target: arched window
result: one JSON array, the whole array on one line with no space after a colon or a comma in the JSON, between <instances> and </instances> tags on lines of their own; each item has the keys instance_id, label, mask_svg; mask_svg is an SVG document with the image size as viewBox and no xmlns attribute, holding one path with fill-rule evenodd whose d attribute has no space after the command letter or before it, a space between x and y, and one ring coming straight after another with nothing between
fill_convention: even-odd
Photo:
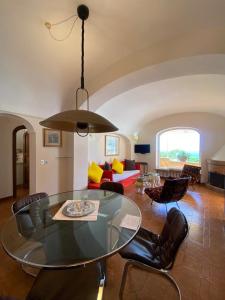
<instances>
[{"instance_id":1,"label":"arched window","mask_svg":"<svg viewBox=\"0 0 225 300\"><path fill-rule=\"evenodd\" d=\"M182 168L184 164L189 164L193 165L200 166L200 134L196 130L187 128L179 128L175 129L171 129L158 134L158 147L157 166L160 168Z\"/></svg>"}]
</instances>

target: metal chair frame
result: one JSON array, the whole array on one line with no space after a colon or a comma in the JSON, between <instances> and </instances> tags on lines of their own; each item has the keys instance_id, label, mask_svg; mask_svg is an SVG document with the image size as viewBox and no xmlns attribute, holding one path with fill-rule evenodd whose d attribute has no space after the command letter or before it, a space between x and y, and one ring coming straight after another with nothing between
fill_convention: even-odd
<instances>
[{"instance_id":1,"label":"metal chair frame","mask_svg":"<svg viewBox=\"0 0 225 300\"><path fill-rule=\"evenodd\" d=\"M179 206L177 201L173 201L177 203L176 204L179 210L181 210L180 207L181 206ZM167 207L167 203L164 203L166 208L166 215L168 212ZM151 198L152 202L151 200L151 205L153 205L153 202L157 202L155 201L152 199ZM171 203L173 203L172 201Z\"/></svg>"},{"instance_id":2,"label":"metal chair frame","mask_svg":"<svg viewBox=\"0 0 225 300\"><path fill-rule=\"evenodd\" d=\"M155 202L162 204L165 204L166 210L166 215L168 213L167 206L168 203L171 203L176 202L176 204L179 210L181 210L179 204L178 206L178 202L176 201L166 203L168 202L165 202L163 203L155 201L154 199L150 198L151 200L151 204L152 206L154 201ZM188 178L188 176L184 177L182 178Z\"/></svg>"},{"instance_id":3,"label":"metal chair frame","mask_svg":"<svg viewBox=\"0 0 225 300\"><path fill-rule=\"evenodd\" d=\"M37 277L38 274L40 270L41 269L37 267L33 267L25 263L21 263L21 267L24 272L33 277ZM30 250L24 255L24 259L26 259L32 252L38 250L36 249L40 249L43 247L39 244L38 243L35 247ZM17 201L14 201L11 206L11 211L13 215L17 214L18 212L17 210L15 213L14 209L14 206L16 202ZM41 198L35 200L28 204L24 205L21 209L22 210L32 203L36 203L35 202L40 200L45 197L41 197ZM40 194L42 193L36 193L32 195ZM27 195L27 197L33 196L31 195ZM22 236L22 235L19 231L19 235ZM43 193L44 195L44 192ZM47 194L46 195L47 197Z\"/></svg>"},{"instance_id":4,"label":"metal chair frame","mask_svg":"<svg viewBox=\"0 0 225 300\"><path fill-rule=\"evenodd\" d=\"M157 269L153 267L135 260L128 259L126 263L125 264L122 276L119 294L119 299L122 300L124 290L127 276L128 270L130 265L131 266L132 265L150 272L154 272L160 274L160 275L168 278L173 284L177 290L179 295L179 300L183 299L182 298L180 289L177 283L174 278L170 275L169 270L171 270L173 266L179 249L181 245L182 244L180 244L176 252L173 260L170 265L169 264L168 270L164 269ZM187 222L187 233L185 237L182 242L183 243L187 238L189 234L190 228L189 224ZM147 228L143 227L143 229L148 230Z\"/></svg>"},{"instance_id":5,"label":"metal chair frame","mask_svg":"<svg viewBox=\"0 0 225 300\"><path fill-rule=\"evenodd\" d=\"M150 272L156 273L162 276L162 277L166 277L175 287L178 292L179 298L181 300L181 294L180 289L174 278L170 275L168 271L164 269L157 269L143 263L133 260L127 260L127 261L124 267L121 283L119 294L119 299L122 300L123 298L123 294L126 282L127 275L129 267L132 266L139 267L137 268L143 269Z\"/></svg>"}]
</instances>

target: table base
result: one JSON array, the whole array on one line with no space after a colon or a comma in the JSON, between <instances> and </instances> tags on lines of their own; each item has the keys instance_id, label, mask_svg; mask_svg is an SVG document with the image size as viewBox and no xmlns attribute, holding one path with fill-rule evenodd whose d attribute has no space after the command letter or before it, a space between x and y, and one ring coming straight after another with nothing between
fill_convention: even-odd
<instances>
[{"instance_id":1,"label":"table base","mask_svg":"<svg viewBox=\"0 0 225 300\"><path fill-rule=\"evenodd\" d=\"M31 266L24 264L21 265L23 271L29 275L31 275L33 277L37 277L37 276L39 273L40 272L40 268L31 267Z\"/></svg>"}]
</instances>

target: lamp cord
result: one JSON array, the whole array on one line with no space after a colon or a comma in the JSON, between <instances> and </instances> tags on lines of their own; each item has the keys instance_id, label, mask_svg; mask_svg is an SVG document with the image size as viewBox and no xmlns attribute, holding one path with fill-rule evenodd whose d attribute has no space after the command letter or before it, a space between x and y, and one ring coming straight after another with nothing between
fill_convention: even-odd
<instances>
[{"instance_id":1,"label":"lamp cord","mask_svg":"<svg viewBox=\"0 0 225 300\"><path fill-rule=\"evenodd\" d=\"M71 16L64 19L60 21L55 23L51 23L51 26L56 26L66 22L75 17L78 17L76 19L79 17L75 14Z\"/></svg>"},{"instance_id":2,"label":"lamp cord","mask_svg":"<svg viewBox=\"0 0 225 300\"><path fill-rule=\"evenodd\" d=\"M62 21L55 23L52 24L48 22L45 23L45 25L49 31L50 36L55 40L60 42L63 41L64 41L69 38L72 32L76 22L78 18L78 16L74 15ZM69 31L64 38L60 39L54 36L51 30L53 26L56 26L66 22L72 18L76 17L75 16L77 17L75 18L71 27Z\"/></svg>"},{"instance_id":3,"label":"lamp cord","mask_svg":"<svg viewBox=\"0 0 225 300\"><path fill-rule=\"evenodd\" d=\"M82 20L81 31L81 79L81 84L80 88L77 89L76 94L76 109L78 109L78 92L80 89L86 92L87 98L86 97L87 103L87 109L89 112L89 94L87 90L84 86L84 20Z\"/></svg>"},{"instance_id":4,"label":"lamp cord","mask_svg":"<svg viewBox=\"0 0 225 300\"><path fill-rule=\"evenodd\" d=\"M82 20L82 24L81 28L82 32L81 37L81 89L84 89L84 20Z\"/></svg>"}]
</instances>

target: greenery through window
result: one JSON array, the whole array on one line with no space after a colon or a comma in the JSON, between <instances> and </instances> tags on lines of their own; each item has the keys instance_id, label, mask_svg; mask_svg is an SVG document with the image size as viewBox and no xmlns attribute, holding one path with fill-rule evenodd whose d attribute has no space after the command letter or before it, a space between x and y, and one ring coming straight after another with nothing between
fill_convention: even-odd
<instances>
[{"instance_id":1,"label":"greenery through window","mask_svg":"<svg viewBox=\"0 0 225 300\"><path fill-rule=\"evenodd\" d=\"M174 129L166 131L162 133L158 136L159 147L158 158L158 163L159 167L170 168L182 168L184 164L189 164L199 166L200 164L200 137L199 133L195 130L182 128L183 129Z\"/></svg>"}]
</instances>

